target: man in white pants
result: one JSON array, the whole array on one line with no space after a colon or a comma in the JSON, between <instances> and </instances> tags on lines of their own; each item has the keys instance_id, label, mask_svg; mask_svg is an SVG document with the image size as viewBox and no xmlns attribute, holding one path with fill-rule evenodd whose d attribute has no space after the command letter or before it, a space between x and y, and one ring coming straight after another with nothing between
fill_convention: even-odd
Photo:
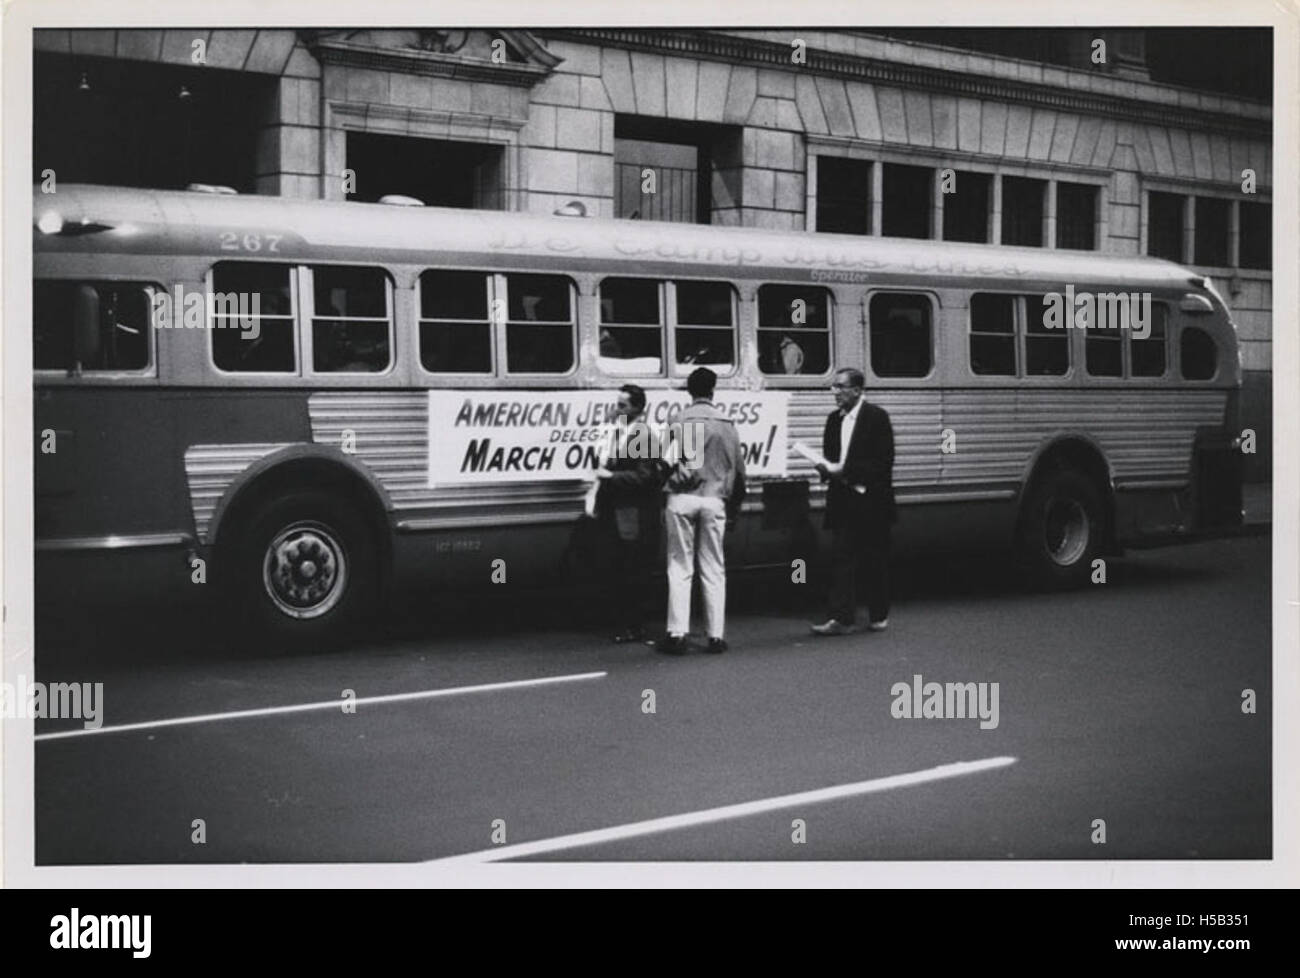
<instances>
[{"instance_id":1,"label":"man in white pants","mask_svg":"<svg viewBox=\"0 0 1300 978\"><path fill-rule=\"evenodd\" d=\"M682 457L669 476L665 518L669 596L667 634L658 646L661 652L679 655L686 651L685 638L690 626L691 596L697 556L710 654L724 652L726 582L723 531L733 526L745 493L745 463L735 426L712 403L717 374L702 366L691 373L686 384L693 403L680 414L675 434Z\"/></svg>"}]
</instances>

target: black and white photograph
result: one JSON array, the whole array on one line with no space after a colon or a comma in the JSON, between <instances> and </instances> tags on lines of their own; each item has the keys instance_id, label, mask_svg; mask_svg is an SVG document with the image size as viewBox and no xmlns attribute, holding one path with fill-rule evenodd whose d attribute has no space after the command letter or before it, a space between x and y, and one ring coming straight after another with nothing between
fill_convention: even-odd
<instances>
[{"instance_id":1,"label":"black and white photograph","mask_svg":"<svg viewBox=\"0 0 1300 978\"><path fill-rule=\"evenodd\" d=\"M616 864L679 869L683 882L750 864L944 873L978 861L990 877L1050 862L1057 877L1085 882L1150 863L1275 880L1281 765L1295 750L1274 721L1294 696L1295 647L1274 644L1296 615L1294 444L1278 405L1295 401L1295 153L1276 142L1279 39L1262 5L1180 23L1176 6L1124 23L1024 4L1016 21L917 11L704 8L702 23L603 9L516 9L509 23L446 5L266 5L265 23L232 21L214 4L98 12L27 4L31 30L5 29L6 79L24 73L23 114L5 116L5 859L12 873L145 870L193 886L215 867L288 874L311 865L450 886L502 865L560 875Z\"/></svg>"}]
</instances>

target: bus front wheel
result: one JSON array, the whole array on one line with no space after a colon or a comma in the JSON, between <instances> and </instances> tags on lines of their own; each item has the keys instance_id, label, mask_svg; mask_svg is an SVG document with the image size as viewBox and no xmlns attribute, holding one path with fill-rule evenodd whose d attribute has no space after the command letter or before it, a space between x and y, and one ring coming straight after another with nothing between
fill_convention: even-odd
<instances>
[{"instance_id":1,"label":"bus front wheel","mask_svg":"<svg viewBox=\"0 0 1300 978\"><path fill-rule=\"evenodd\" d=\"M329 648L346 639L371 609L377 592L378 566L375 546L365 521L342 497L316 490L297 490L264 502L250 517L235 554L231 591L237 599L236 615L254 635L296 652Z\"/></svg>"},{"instance_id":2,"label":"bus front wheel","mask_svg":"<svg viewBox=\"0 0 1300 978\"><path fill-rule=\"evenodd\" d=\"M1104 506L1099 491L1090 479L1073 469L1061 469L1047 474L1037 481L1026 498L1021 514L1017 549L1024 569L1033 583L1050 587L1067 587L1085 583L1089 578L1094 560L1102 549L1104 533Z\"/></svg>"}]
</instances>

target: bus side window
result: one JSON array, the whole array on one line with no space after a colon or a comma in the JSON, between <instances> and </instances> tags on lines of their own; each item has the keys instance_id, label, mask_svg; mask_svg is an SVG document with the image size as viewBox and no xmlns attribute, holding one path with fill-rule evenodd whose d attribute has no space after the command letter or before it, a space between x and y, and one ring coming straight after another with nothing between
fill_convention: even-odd
<instances>
[{"instance_id":1,"label":"bus side window","mask_svg":"<svg viewBox=\"0 0 1300 978\"><path fill-rule=\"evenodd\" d=\"M387 273L377 267L317 266L311 269L313 280L313 362L312 369L317 372L383 372L391 363L391 322Z\"/></svg>"},{"instance_id":2,"label":"bus side window","mask_svg":"<svg viewBox=\"0 0 1300 978\"><path fill-rule=\"evenodd\" d=\"M1098 315L1093 307L1088 315L1085 333L1085 359L1088 375L1096 377L1123 377L1123 338L1121 329ZM1067 309L1067 316L1071 313Z\"/></svg>"},{"instance_id":3,"label":"bus side window","mask_svg":"<svg viewBox=\"0 0 1300 978\"><path fill-rule=\"evenodd\" d=\"M600 323L598 361L602 370L615 375L662 374L664 369L663 312L660 299L661 283L656 280L606 278L600 284Z\"/></svg>"},{"instance_id":4,"label":"bus side window","mask_svg":"<svg viewBox=\"0 0 1300 978\"><path fill-rule=\"evenodd\" d=\"M878 293L871 298L869 308L872 371L879 377L923 377L930 373L933 365L933 351L930 301L925 295L898 293Z\"/></svg>"},{"instance_id":5,"label":"bus side window","mask_svg":"<svg viewBox=\"0 0 1300 978\"><path fill-rule=\"evenodd\" d=\"M735 338L734 291L728 283L718 282L677 281L675 285L676 297L676 361L679 366L707 365L723 373L735 371Z\"/></svg>"},{"instance_id":6,"label":"bus side window","mask_svg":"<svg viewBox=\"0 0 1300 978\"><path fill-rule=\"evenodd\" d=\"M153 304L149 287L141 283L65 281L42 280L34 283L33 334L34 369L92 372L139 372L151 367L151 343ZM78 351L75 335L80 302L80 315L91 317L84 349Z\"/></svg>"},{"instance_id":7,"label":"bus side window","mask_svg":"<svg viewBox=\"0 0 1300 978\"><path fill-rule=\"evenodd\" d=\"M763 285L758 290L758 326L757 337L759 365L763 373L771 375L823 375L830 369L830 294L828 290L817 287L778 285Z\"/></svg>"},{"instance_id":8,"label":"bus side window","mask_svg":"<svg viewBox=\"0 0 1300 978\"><path fill-rule=\"evenodd\" d=\"M490 374L493 370L492 333L488 301L489 275L480 272L432 271L421 273L419 284L420 317L419 322L421 364L426 371L440 373Z\"/></svg>"},{"instance_id":9,"label":"bus side window","mask_svg":"<svg viewBox=\"0 0 1300 978\"><path fill-rule=\"evenodd\" d=\"M974 293L970 297L969 342L969 358L972 372L978 375L996 375L1015 376L1017 371L1015 324L1015 296L990 293Z\"/></svg>"},{"instance_id":10,"label":"bus side window","mask_svg":"<svg viewBox=\"0 0 1300 978\"><path fill-rule=\"evenodd\" d=\"M1145 338L1140 337L1134 330L1126 330L1130 340L1130 357L1131 375L1135 377L1160 377L1165 375L1167 368L1166 340L1167 336L1168 308L1165 304L1153 302L1151 308L1150 328Z\"/></svg>"},{"instance_id":11,"label":"bus side window","mask_svg":"<svg viewBox=\"0 0 1300 978\"><path fill-rule=\"evenodd\" d=\"M1025 308L1025 376L1061 376L1069 372L1071 360L1069 334L1066 329L1049 327L1045 321L1045 304L1043 295L1024 296Z\"/></svg>"},{"instance_id":12,"label":"bus side window","mask_svg":"<svg viewBox=\"0 0 1300 978\"><path fill-rule=\"evenodd\" d=\"M218 369L229 372L294 373L297 369L294 302L292 296L292 266L285 264L242 262L220 262L213 267L210 318L213 360Z\"/></svg>"},{"instance_id":13,"label":"bus side window","mask_svg":"<svg viewBox=\"0 0 1300 978\"><path fill-rule=\"evenodd\" d=\"M507 369L509 373L556 374L566 373L574 367L576 326L573 310L571 280L561 276L526 274L507 274L506 278L508 298L508 317L506 327L506 349Z\"/></svg>"},{"instance_id":14,"label":"bus side window","mask_svg":"<svg viewBox=\"0 0 1300 978\"><path fill-rule=\"evenodd\" d=\"M1207 380L1213 378L1217 371L1217 348L1214 340L1210 334L1201 328L1193 326L1184 326L1181 331L1180 350L1180 366L1182 377L1189 380Z\"/></svg>"}]
</instances>

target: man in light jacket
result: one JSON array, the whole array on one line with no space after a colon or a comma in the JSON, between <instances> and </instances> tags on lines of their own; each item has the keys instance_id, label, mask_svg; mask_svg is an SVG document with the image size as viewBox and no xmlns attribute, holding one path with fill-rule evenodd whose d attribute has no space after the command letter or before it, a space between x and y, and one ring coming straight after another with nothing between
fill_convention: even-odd
<instances>
[{"instance_id":1,"label":"man in light jacket","mask_svg":"<svg viewBox=\"0 0 1300 978\"><path fill-rule=\"evenodd\" d=\"M712 403L717 374L702 366L688 376L687 387L693 403L683 411L669 433L677 448L670 445L669 452L681 453L668 480L665 522L669 595L667 632L658 649L669 654L683 654L690 622L691 596L697 557L708 639L707 652L724 653L726 581L723 532L734 525L745 493L745 462L735 425Z\"/></svg>"}]
</instances>

